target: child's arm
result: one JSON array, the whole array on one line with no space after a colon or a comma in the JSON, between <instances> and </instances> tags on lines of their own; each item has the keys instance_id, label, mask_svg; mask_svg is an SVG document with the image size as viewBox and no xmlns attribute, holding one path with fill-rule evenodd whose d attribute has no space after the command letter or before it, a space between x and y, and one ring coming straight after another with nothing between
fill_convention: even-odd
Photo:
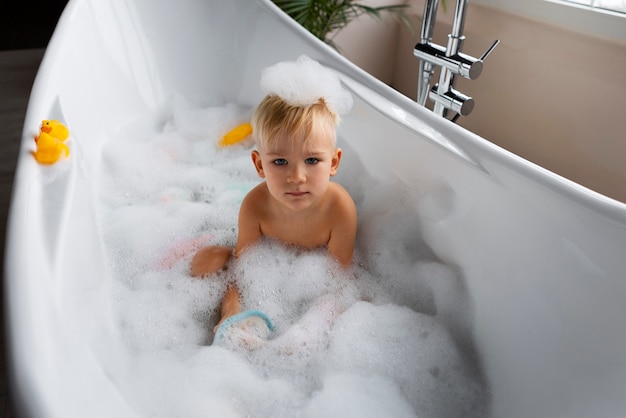
<instances>
[{"instance_id":1,"label":"child's arm","mask_svg":"<svg viewBox=\"0 0 626 418\"><path fill-rule=\"evenodd\" d=\"M239 214L239 230L237 242L234 253L236 257L240 255L241 251L258 240L261 236L258 219L258 214L255 209L259 203L259 194L252 190L246 197L242 203ZM233 252L232 247L216 246L209 246L198 250L192 259L190 273L194 277L199 277L211 274L223 269L230 259Z\"/></svg>"},{"instance_id":2,"label":"child's arm","mask_svg":"<svg viewBox=\"0 0 626 418\"><path fill-rule=\"evenodd\" d=\"M357 227L357 213L355 204L351 197L342 187L337 197L336 206L331 213L333 218L333 226L328 244L328 251L334 257L345 267L351 265L354 250Z\"/></svg>"},{"instance_id":3,"label":"child's arm","mask_svg":"<svg viewBox=\"0 0 626 418\"><path fill-rule=\"evenodd\" d=\"M190 273L192 277L202 277L216 272L224 268L231 256L232 252L232 247L216 246L210 246L199 249L195 254L191 263Z\"/></svg>"},{"instance_id":4,"label":"child's arm","mask_svg":"<svg viewBox=\"0 0 626 418\"><path fill-rule=\"evenodd\" d=\"M239 210L238 225L238 236L234 254L236 258L249 246L253 244L260 239L262 235L260 229L258 208L260 204L258 189L255 188L245 197ZM215 327L213 332L216 332L221 324L229 317L236 314L241 311L241 306L239 290L235 282L230 283L222 300L221 311L221 319Z\"/></svg>"},{"instance_id":5,"label":"child's arm","mask_svg":"<svg viewBox=\"0 0 626 418\"><path fill-rule=\"evenodd\" d=\"M260 204L258 190L255 188L245 197L240 208L238 222L238 236L235 251L235 257L238 257L242 251L259 240L262 236L259 220L258 208Z\"/></svg>"}]
</instances>

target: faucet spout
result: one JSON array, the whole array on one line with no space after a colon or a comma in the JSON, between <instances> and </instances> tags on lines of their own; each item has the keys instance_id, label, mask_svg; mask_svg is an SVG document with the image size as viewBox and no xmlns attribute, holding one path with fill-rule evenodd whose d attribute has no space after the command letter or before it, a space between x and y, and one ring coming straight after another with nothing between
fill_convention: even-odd
<instances>
[{"instance_id":1,"label":"faucet spout","mask_svg":"<svg viewBox=\"0 0 626 418\"><path fill-rule=\"evenodd\" d=\"M464 39L463 33L465 16L467 7L467 0L457 0L452 27L451 32L448 36L448 41L446 49L446 56L450 57L457 54L460 50ZM437 95L441 97L445 96L450 92L454 85L454 73L446 67L442 67L440 74L437 92ZM440 115L445 116L450 107L446 106L444 101L435 101L434 112Z\"/></svg>"},{"instance_id":2,"label":"faucet spout","mask_svg":"<svg viewBox=\"0 0 626 418\"><path fill-rule=\"evenodd\" d=\"M438 6L439 0L426 0L424 9L424 13L420 37L420 43L417 45L429 45L432 39ZM435 66L430 62L426 60L421 60L420 62L419 71L420 77L418 81L417 102L423 106L426 104L426 100L430 86L430 81L434 73Z\"/></svg>"}]
</instances>

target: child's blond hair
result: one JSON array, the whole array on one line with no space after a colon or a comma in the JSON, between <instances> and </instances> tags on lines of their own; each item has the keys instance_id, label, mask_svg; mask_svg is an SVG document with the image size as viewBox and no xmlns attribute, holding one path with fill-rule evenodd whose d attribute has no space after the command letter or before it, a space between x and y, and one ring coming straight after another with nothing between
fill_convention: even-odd
<instances>
[{"instance_id":1,"label":"child's blond hair","mask_svg":"<svg viewBox=\"0 0 626 418\"><path fill-rule=\"evenodd\" d=\"M253 131L257 147L264 149L272 149L278 141L287 140L291 141L293 145L299 143L306 148L308 139L313 131L318 132L327 136L332 146L336 147L336 128L339 121L338 115L330 110L323 98L314 104L302 106L291 105L276 95L267 95L257 107L252 118Z\"/></svg>"}]
</instances>

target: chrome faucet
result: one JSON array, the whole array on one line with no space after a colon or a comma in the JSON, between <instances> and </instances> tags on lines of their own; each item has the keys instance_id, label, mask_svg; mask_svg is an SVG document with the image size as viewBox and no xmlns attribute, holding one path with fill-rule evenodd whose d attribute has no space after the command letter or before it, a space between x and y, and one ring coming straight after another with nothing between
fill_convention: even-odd
<instances>
[{"instance_id":1,"label":"chrome faucet","mask_svg":"<svg viewBox=\"0 0 626 418\"><path fill-rule=\"evenodd\" d=\"M454 77L458 75L471 80L475 79L481 74L484 61L497 45L500 40L495 41L479 59L460 52L464 38L463 33L464 23L467 6L467 0L457 0L451 32L448 36L447 47L431 43L439 0L426 0L420 38L414 49L414 55L420 59L417 99L418 104L425 105L428 96L434 103L433 112L445 117L448 110L455 111L457 115L454 120L460 115L467 116L474 108L474 99L454 89ZM435 66L441 67L439 81L431 89L430 82L435 70Z\"/></svg>"}]
</instances>

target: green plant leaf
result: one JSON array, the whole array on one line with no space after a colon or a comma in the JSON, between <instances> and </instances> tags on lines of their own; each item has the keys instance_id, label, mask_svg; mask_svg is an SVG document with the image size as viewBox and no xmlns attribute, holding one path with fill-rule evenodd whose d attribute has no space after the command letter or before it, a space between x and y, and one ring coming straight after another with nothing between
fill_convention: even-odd
<instances>
[{"instance_id":1,"label":"green plant leaf","mask_svg":"<svg viewBox=\"0 0 626 418\"><path fill-rule=\"evenodd\" d=\"M336 33L344 28L355 19L364 14L379 20L382 19L382 13L391 13L413 31L410 20L405 11L410 5L401 4L376 7L366 6L354 0L273 0L274 3L316 37L337 49L336 44L328 37L332 33Z\"/></svg>"}]
</instances>

